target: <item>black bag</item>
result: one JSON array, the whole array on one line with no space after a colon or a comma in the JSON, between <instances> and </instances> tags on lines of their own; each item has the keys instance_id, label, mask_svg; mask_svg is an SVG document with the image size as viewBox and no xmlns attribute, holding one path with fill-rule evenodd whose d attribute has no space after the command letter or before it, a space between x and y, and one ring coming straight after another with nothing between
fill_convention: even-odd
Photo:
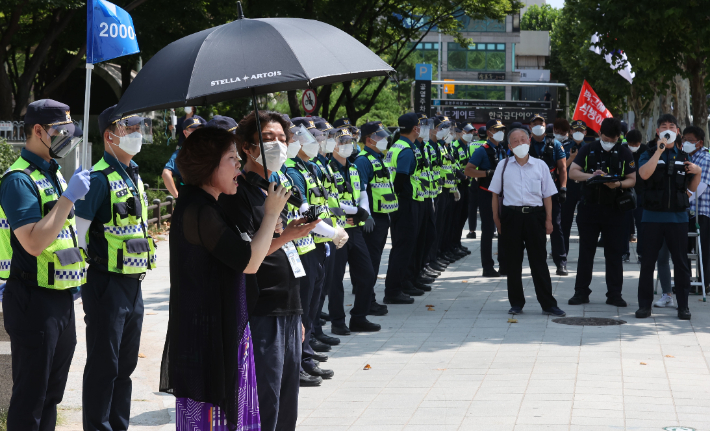
<instances>
[{"instance_id":1,"label":"black bag","mask_svg":"<svg viewBox=\"0 0 710 431\"><path fill-rule=\"evenodd\" d=\"M634 188L627 188L622 191L617 197L615 202L617 208L621 211L629 211L637 209L637 196Z\"/></svg>"}]
</instances>

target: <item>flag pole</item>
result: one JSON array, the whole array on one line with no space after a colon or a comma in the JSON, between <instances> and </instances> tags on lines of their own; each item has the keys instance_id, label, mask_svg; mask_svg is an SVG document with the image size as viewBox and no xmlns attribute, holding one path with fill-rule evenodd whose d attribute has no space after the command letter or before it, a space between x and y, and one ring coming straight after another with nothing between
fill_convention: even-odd
<instances>
[{"instance_id":1,"label":"flag pole","mask_svg":"<svg viewBox=\"0 0 710 431\"><path fill-rule=\"evenodd\" d=\"M90 63L86 63L86 79L85 90L84 109L83 132L83 137L80 155L80 163L83 169L91 169L90 151L88 138L89 122L90 96L91 80L92 72L94 65Z\"/></svg>"}]
</instances>

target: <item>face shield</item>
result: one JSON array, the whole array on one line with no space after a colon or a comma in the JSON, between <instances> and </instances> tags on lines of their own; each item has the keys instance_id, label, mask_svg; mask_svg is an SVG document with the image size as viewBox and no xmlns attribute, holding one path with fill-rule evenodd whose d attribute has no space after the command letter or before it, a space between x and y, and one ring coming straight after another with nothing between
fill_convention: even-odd
<instances>
[{"instance_id":1,"label":"face shield","mask_svg":"<svg viewBox=\"0 0 710 431\"><path fill-rule=\"evenodd\" d=\"M350 131L353 138L353 141L358 142L359 142L361 134L360 129L354 126L350 126Z\"/></svg>"},{"instance_id":2,"label":"face shield","mask_svg":"<svg viewBox=\"0 0 710 431\"><path fill-rule=\"evenodd\" d=\"M314 136L302 125L301 126L295 127L291 129L293 136L293 143L289 145L298 145L304 152L309 158L313 158L318 154L319 144Z\"/></svg>"},{"instance_id":3,"label":"face shield","mask_svg":"<svg viewBox=\"0 0 710 431\"><path fill-rule=\"evenodd\" d=\"M337 130L334 138L337 146L336 149L338 153L341 157L346 158L352 155L353 149L353 138L348 130Z\"/></svg>"},{"instance_id":4,"label":"face shield","mask_svg":"<svg viewBox=\"0 0 710 431\"><path fill-rule=\"evenodd\" d=\"M430 131L433 127L433 119L424 119L424 118L419 120L419 124L420 128L419 138L425 141L429 140Z\"/></svg>"},{"instance_id":5,"label":"face shield","mask_svg":"<svg viewBox=\"0 0 710 431\"><path fill-rule=\"evenodd\" d=\"M152 143L153 139L152 130L152 121L148 118L141 117L136 115L131 115L112 122L113 131L108 130L114 137L114 143L118 139L118 147L130 155L135 155L140 152L141 148L144 143Z\"/></svg>"},{"instance_id":6,"label":"face shield","mask_svg":"<svg viewBox=\"0 0 710 431\"><path fill-rule=\"evenodd\" d=\"M45 130L50 138L50 143L45 143L49 148L51 158L63 158L77 146L82 142L82 131L76 122L68 122L70 123L52 125L46 126Z\"/></svg>"},{"instance_id":7,"label":"face shield","mask_svg":"<svg viewBox=\"0 0 710 431\"><path fill-rule=\"evenodd\" d=\"M327 134L326 145L326 153L331 153L334 151L337 144L336 139L336 137L340 131L337 129L330 129L326 131L323 131L323 133Z\"/></svg>"},{"instance_id":8,"label":"face shield","mask_svg":"<svg viewBox=\"0 0 710 431\"><path fill-rule=\"evenodd\" d=\"M450 134L451 130L451 124L448 122L442 122L437 128L436 134L437 140L445 140L446 137Z\"/></svg>"}]
</instances>

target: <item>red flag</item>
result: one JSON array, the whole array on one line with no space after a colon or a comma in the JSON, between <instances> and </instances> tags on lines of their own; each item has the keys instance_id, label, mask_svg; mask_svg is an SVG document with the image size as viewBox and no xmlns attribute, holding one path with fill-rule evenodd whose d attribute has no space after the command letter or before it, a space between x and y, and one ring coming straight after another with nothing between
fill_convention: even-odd
<instances>
[{"instance_id":1,"label":"red flag","mask_svg":"<svg viewBox=\"0 0 710 431\"><path fill-rule=\"evenodd\" d=\"M598 133L603 119L613 117L610 111L604 105L587 81L585 80L578 99L573 118L573 121L578 120L585 121L586 125Z\"/></svg>"}]
</instances>

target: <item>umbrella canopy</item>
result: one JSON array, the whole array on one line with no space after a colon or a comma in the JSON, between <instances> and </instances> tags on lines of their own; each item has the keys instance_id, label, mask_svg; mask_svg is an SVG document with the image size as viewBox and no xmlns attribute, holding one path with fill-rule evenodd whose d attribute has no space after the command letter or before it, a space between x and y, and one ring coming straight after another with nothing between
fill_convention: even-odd
<instances>
[{"instance_id":1,"label":"umbrella canopy","mask_svg":"<svg viewBox=\"0 0 710 431\"><path fill-rule=\"evenodd\" d=\"M117 105L115 112L125 114L180 106L203 105L241 97L250 97L256 94L301 89L357 79L384 75L395 71L368 48L341 30L319 21L293 18L276 18L252 19L240 18L233 22L196 33L175 41L161 50L142 68Z\"/></svg>"}]
</instances>

